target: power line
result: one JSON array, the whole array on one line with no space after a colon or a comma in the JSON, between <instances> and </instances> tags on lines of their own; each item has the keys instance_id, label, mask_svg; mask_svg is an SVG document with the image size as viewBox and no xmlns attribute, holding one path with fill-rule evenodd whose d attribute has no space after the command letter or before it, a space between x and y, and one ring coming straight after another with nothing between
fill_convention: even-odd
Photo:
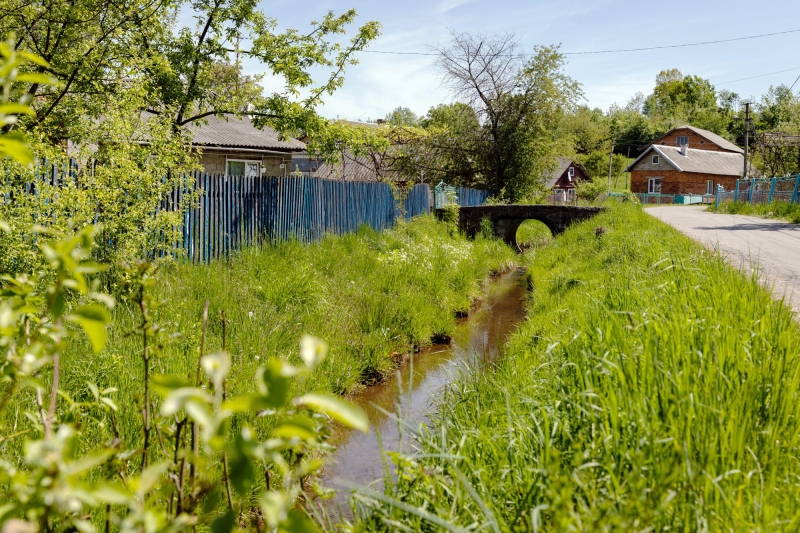
<instances>
[{"instance_id":1,"label":"power line","mask_svg":"<svg viewBox=\"0 0 800 533\"><path fill-rule=\"evenodd\" d=\"M795 82L792 85L789 90L791 92L793 88L797 82L799 79L800 81L800 75L796 78Z\"/></svg>"},{"instance_id":2,"label":"power line","mask_svg":"<svg viewBox=\"0 0 800 533\"><path fill-rule=\"evenodd\" d=\"M583 55L598 54L621 53L665 49L699 46L754 39L800 32L800 29L784 31L762 34L758 35L733 38L700 42L637 48L607 50L572 52L562 52L563 55ZM439 55L435 52L409 52L397 51L375 50L364 50L364 52L378 54L401 55L432 56Z\"/></svg>"},{"instance_id":3,"label":"power line","mask_svg":"<svg viewBox=\"0 0 800 533\"><path fill-rule=\"evenodd\" d=\"M772 72L744 78L717 83L714 85L721 85L733 83L735 82L748 80L757 78L764 77L776 74L800 70L800 67L796 67L794 68Z\"/></svg>"}]
</instances>

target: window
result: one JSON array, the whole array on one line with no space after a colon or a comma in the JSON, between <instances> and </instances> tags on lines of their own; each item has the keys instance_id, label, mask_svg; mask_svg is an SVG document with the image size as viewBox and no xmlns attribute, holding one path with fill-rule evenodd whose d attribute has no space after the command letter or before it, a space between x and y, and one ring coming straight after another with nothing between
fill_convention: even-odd
<instances>
[{"instance_id":1,"label":"window","mask_svg":"<svg viewBox=\"0 0 800 533\"><path fill-rule=\"evenodd\" d=\"M657 155L653 155L652 158L652 164L656 165L659 164L659 156Z\"/></svg>"},{"instance_id":2,"label":"window","mask_svg":"<svg viewBox=\"0 0 800 533\"><path fill-rule=\"evenodd\" d=\"M261 174L261 162L256 160L243 160L227 159L226 166L226 175L229 177L259 177Z\"/></svg>"},{"instance_id":3,"label":"window","mask_svg":"<svg viewBox=\"0 0 800 533\"><path fill-rule=\"evenodd\" d=\"M689 143L689 137L687 136L677 136L677 143L676 141L677 146L688 145Z\"/></svg>"},{"instance_id":4,"label":"window","mask_svg":"<svg viewBox=\"0 0 800 533\"><path fill-rule=\"evenodd\" d=\"M659 178L648 178L648 194L661 194L661 186L662 178L658 177Z\"/></svg>"},{"instance_id":5,"label":"window","mask_svg":"<svg viewBox=\"0 0 800 533\"><path fill-rule=\"evenodd\" d=\"M706 181L707 187L706 194L709 195L713 195L714 193L714 181L712 180L708 180Z\"/></svg>"},{"instance_id":6,"label":"window","mask_svg":"<svg viewBox=\"0 0 800 533\"><path fill-rule=\"evenodd\" d=\"M700 140L699 143L700 145L704 145L705 143L705 141L704 140Z\"/></svg>"},{"instance_id":7,"label":"window","mask_svg":"<svg viewBox=\"0 0 800 533\"><path fill-rule=\"evenodd\" d=\"M574 167L569 167L568 172L568 180L571 181L573 180L574 176Z\"/></svg>"}]
</instances>

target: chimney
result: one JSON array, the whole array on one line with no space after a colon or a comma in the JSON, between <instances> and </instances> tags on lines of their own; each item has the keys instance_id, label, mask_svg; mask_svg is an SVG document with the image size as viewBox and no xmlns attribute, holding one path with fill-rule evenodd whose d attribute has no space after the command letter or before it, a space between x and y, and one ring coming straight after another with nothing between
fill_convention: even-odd
<instances>
[{"instance_id":1,"label":"chimney","mask_svg":"<svg viewBox=\"0 0 800 533\"><path fill-rule=\"evenodd\" d=\"M680 151L681 155L686 156L688 156L688 143L686 144L682 144L680 148Z\"/></svg>"}]
</instances>

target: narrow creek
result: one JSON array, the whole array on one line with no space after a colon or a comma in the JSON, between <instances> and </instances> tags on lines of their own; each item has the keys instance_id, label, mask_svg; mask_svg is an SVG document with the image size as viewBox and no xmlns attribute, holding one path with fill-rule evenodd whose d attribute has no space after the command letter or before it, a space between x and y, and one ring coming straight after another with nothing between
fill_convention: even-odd
<instances>
[{"instance_id":1,"label":"narrow creek","mask_svg":"<svg viewBox=\"0 0 800 533\"><path fill-rule=\"evenodd\" d=\"M415 443L407 430L401 431L397 421L385 413L399 412L406 426L415 428L428 420L427 415L443 388L458 375L458 367L466 363L494 361L506 338L523 318L525 311L525 275L521 268L502 275L487 284L477 308L458 324L449 344L435 344L416 354L398 368L399 379L391 379L366 389L351 399L365 411L370 421L371 431L366 435L339 429L330 441L337 448L323 476L323 485L338 489L337 496L326 505L331 515L350 517L349 492L343 485L342 480L364 486L380 482L386 471L380 450L411 452Z\"/></svg>"}]
</instances>

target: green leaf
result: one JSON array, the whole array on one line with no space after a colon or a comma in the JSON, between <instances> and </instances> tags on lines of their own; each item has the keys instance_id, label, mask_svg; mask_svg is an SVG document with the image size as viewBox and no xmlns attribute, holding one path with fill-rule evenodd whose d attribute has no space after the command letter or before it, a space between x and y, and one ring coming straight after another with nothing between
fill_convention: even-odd
<instances>
[{"instance_id":1,"label":"green leaf","mask_svg":"<svg viewBox=\"0 0 800 533\"><path fill-rule=\"evenodd\" d=\"M369 422L364 412L357 406L332 395L311 393L299 397L296 401L297 404L308 408L314 411L323 413L340 423L348 427L367 433L369 429Z\"/></svg>"},{"instance_id":2,"label":"green leaf","mask_svg":"<svg viewBox=\"0 0 800 533\"><path fill-rule=\"evenodd\" d=\"M118 505L127 505L130 503L133 496L123 485L113 484L106 482L100 482L93 485L91 493L95 498L107 504Z\"/></svg>"},{"instance_id":3,"label":"green leaf","mask_svg":"<svg viewBox=\"0 0 800 533\"><path fill-rule=\"evenodd\" d=\"M110 321L110 317L106 308L97 304L88 304L77 308L71 313L67 315L66 319L81 326L84 330L92 345L95 353L101 352L105 345L107 338L107 333L106 326Z\"/></svg>"},{"instance_id":4,"label":"green leaf","mask_svg":"<svg viewBox=\"0 0 800 533\"><path fill-rule=\"evenodd\" d=\"M29 165L33 163L34 159L32 153L24 141L13 138L9 135L0 136L0 157L6 156L11 158L23 165Z\"/></svg>"},{"instance_id":5,"label":"green leaf","mask_svg":"<svg viewBox=\"0 0 800 533\"><path fill-rule=\"evenodd\" d=\"M259 372L259 387L262 394L258 403L264 406L264 408L278 408L286 406L289 400L289 378L283 374L283 362L279 360L271 360L266 367Z\"/></svg>"},{"instance_id":6,"label":"green leaf","mask_svg":"<svg viewBox=\"0 0 800 533\"><path fill-rule=\"evenodd\" d=\"M299 415L283 421L274 428L271 433L272 437L292 438L296 437L308 443L317 443L317 428L311 419L305 416Z\"/></svg>"},{"instance_id":7,"label":"green leaf","mask_svg":"<svg viewBox=\"0 0 800 533\"><path fill-rule=\"evenodd\" d=\"M49 63L44 59L37 55L29 52L23 51L17 51L16 54L21 57L33 63L43 67L49 67Z\"/></svg>"},{"instance_id":8,"label":"green leaf","mask_svg":"<svg viewBox=\"0 0 800 533\"><path fill-rule=\"evenodd\" d=\"M13 114L18 115L24 114L32 116L36 114L33 109L27 105L22 104L18 103L10 102L11 103L0 104L0 115L6 114L9 115ZM17 79L19 80L19 76Z\"/></svg>"},{"instance_id":9,"label":"green leaf","mask_svg":"<svg viewBox=\"0 0 800 533\"><path fill-rule=\"evenodd\" d=\"M160 394L166 396L173 391L184 388L192 388L188 382L179 376L166 374L159 374L151 377L151 384L154 390Z\"/></svg>"},{"instance_id":10,"label":"green leaf","mask_svg":"<svg viewBox=\"0 0 800 533\"><path fill-rule=\"evenodd\" d=\"M146 468L139 477L136 487L136 496L139 500L143 500L147 493L156 485L163 474L169 469L169 462L160 462Z\"/></svg>"},{"instance_id":11,"label":"green leaf","mask_svg":"<svg viewBox=\"0 0 800 533\"><path fill-rule=\"evenodd\" d=\"M57 80L47 75L39 73L24 73L16 76L16 81L20 82L29 83L34 83L44 85L56 86L60 85Z\"/></svg>"},{"instance_id":12,"label":"green leaf","mask_svg":"<svg viewBox=\"0 0 800 533\"><path fill-rule=\"evenodd\" d=\"M236 527L236 511L229 509L223 514L217 517L212 523L210 528L213 533L231 533Z\"/></svg>"},{"instance_id":13,"label":"green leaf","mask_svg":"<svg viewBox=\"0 0 800 533\"><path fill-rule=\"evenodd\" d=\"M318 533L319 530L315 523L306 516L294 509L290 509L288 513L287 518L280 523L278 530L279 532L294 533Z\"/></svg>"},{"instance_id":14,"label":"green leaf","mask_svg":"<svg viewBox=\"0 0 800 533\"><path fill-rule=\"evenodd\" d=\"M104 450L97 453L89 455L67 465L65 469L65 474L69 476L74 475L81 474L103 464L113 454L113 450Z\"/></svg>"},{"instance_id":15,"label":"green leaf","mask_svg":"<svg viewBox=\"0 0 800 533\"><path fill-rule=\"evenodd\" d=\"M248 494L252 486L255 473L251 459L247 453L246 447L247 443L243 441L241 435L238 435L234 442L234 447L230 456L230 477L234 489L239 496L243 497Z\"/></svg>"}]
</instances>

